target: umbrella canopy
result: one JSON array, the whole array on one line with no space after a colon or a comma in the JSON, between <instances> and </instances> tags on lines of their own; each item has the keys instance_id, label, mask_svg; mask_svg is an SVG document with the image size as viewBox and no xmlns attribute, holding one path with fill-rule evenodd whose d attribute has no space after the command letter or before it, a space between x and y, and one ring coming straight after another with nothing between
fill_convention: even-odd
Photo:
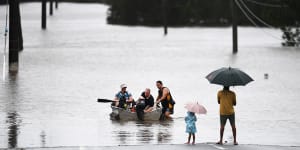
<instances>
[{"instance_id":1,"label":"umbrella canopy","mask_svg":"<svg viewBox=\"0 0 300 150\"><path fill-rule=\"evenodd\" d=\"M189 103L185 105L185 107L188 111L200 114L206 114L207 112L207 111L204 106L203 106L199 104L198 105L198 101L197 103Z\"/></svg>"},{"instance_id":2,"label":"umbrella canopy","mask_svg":"<svg viewBox=\"0 0 300 150\"><path fill-rule=\"evenodd\" d=\"M224 68L221 68L212 72L205 77L209 80L209 82L213 84L217 84L225 86L232 86L245 85L250 82L254 80L248 75L242 71L236 68L227 67L229 68L222 67Z\"/></svg>"}]
</instances>

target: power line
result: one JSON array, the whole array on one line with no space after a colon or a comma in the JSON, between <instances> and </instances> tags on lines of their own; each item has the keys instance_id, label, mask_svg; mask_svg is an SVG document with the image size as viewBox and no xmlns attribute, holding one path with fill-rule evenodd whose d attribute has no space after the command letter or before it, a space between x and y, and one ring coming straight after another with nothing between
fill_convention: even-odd
<instances>
[{"instance_id":1,"label":"power line","mask_svg":"<svg viewBox=\"0 0 300 150\"><path fill-rule=\"evenodd\" d=\"M259 27L256 23L247 13L242 7L239 2L238 0L235 0L235 2L242 12L246 17L255 27ZM283 39L277 38L279 37L272 35L274 34L269 33L262 29L263 32L269 35L277 40L283 41L281 40Z\"/></svg>"},{"instance_id":2,"label":"power line","mask_svg":"<svg viewBox=\"0 0 300 150\"><path fill-rule=\"evenodd\" d=\"M273 28L277 28L267 23L253 13L247 6L244 2L243 0L240 0L241 4L246 8L251 15L263 24L267 26L268 27Z\"/></svg>"},{"instance_id":3,"label":"power line","mask_svg":"<svg viewBox=\"0 0 300 150\"><path fill-rule=\"evenodd\" d=\"M298 43L299 42L295 41L286 40L279 38L276 36L260 28L255 22L247 13L242 7L239 2L238 0L235 0L235 2L240 9L249 21L254 25L260 29L266 34L272 37L277 40L288 42L293 42L294 44L294 42ZM287 32L289 30L283 30L283 32Z\"/></svg>"},{"instance_id":4,"label":"power line","mask_svg":"<svg viewBox=\"0 0 300 150\"><path fill-rule=\"evenodd\" d=\"M285 5L281 5L266 3L260 2L253 0L245 0L247 1L257 5L259 5L267 7L277 7L275 8L288 7Z\"/></svg>"},{"instance_id":5,"label":"power line","mask_svg":"<svg viewBox=\"0 0 300 150\"><path fill-rule=\"evenodd\" d=\"M254 26L258 26L255 22L246 12L241 6L238 1L239 0L235 0L235 2L242 12L246 17Z\"/></svg>"},{"instance_id":6,"label":"power line","mask_svg":"<svg viewBox=\"0 0 300 150\"><path fill-rule=\"evenodd\" d=\"M256 15L254 14L256 13L252 13L254 12L250 10L248 6L247 8L247 6L244 2L243 0L239 0L243 6L247 9L250 14L256 19L266 26L270 28L277 29L277 28L267 23L262 19ZM285 32L288 30L283 30Z\"/></svg>"}]
</instances>

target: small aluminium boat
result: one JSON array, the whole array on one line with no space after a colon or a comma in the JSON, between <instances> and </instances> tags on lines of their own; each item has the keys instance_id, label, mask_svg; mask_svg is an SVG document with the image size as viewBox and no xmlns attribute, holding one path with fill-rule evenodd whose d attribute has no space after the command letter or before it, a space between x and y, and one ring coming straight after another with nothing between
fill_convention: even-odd
<instances>
[{"instance_id":1,"label":"small aluminium boat","mask_svg":"<svg viewBox=\"0 0 300 150\"><path fill-rule=\"evenodd\" d=\"M131 110L129 109L125 109L113 106L111 106L112 110L112 113L110 115L111 119L114 120L122 120L126 121L133 120L139 120L139 119L136 112L129 111ZM153 111L145 113L144 112L143 120L146 121L158 121L160 119L161 113L162 112L161 108L155 108L157 109L153 109Z\"/></svg>"}]
</instances>

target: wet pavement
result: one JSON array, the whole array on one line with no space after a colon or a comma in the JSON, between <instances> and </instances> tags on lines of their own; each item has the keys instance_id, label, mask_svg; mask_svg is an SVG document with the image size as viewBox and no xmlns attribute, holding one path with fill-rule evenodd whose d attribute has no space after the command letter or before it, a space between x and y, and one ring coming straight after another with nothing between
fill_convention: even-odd
<instances>
[{"instance_id":1,"label":"wet pavement","mask_svg":"<svg viewBox=\"0 0 300 150\"><path fill-rule=\"evenodd\" d=\"M189 145L181 144L161 145L136 145L126 146L127 145L120 146L110 146L92 147L88 146L74 147L54 147L34 148L19 148L17 149L24 150L151 150L155 149L164 150L171 150L169 149L176 150L197 150L201 149L210 150L258 150L300 150L300 147L286 146L282 146L262 145L241 145L235 146L230 144L222 145L218 145L211 143L200 143L202 144Z\"/></svg>"}]
</instances>

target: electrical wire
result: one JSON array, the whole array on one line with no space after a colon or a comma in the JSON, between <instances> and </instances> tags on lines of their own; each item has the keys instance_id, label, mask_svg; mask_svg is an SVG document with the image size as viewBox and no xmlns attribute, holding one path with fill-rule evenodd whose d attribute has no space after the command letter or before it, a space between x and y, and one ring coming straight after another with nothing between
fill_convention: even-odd
<instances>
[{"instance_id":1,"label":"electrical wire","mask_svg":"<svg viewBox=\"0 0 300 150\"><path fill-rule=\"evenodd\" d=\"M246 17L255 27L259 27L256 23L247 13L242 7L239 2L238 0L235 0L236 5L239 7L242 12ZM262 29L263 32L269 35L277 40L283 41L281 40L283 39L281 39L276 36L274 36L274 35L269 33ZM260 27L259 29L261 29Z\"/></svg>"},{"instance_id":2,"label":"electrical wire","mask_svg":"<svg viewBox=\"0 0 300 150\"><path fill-rule=\"evenodd\" d=\"M239 0L240 2L247 10L252 16L266 26L270 28L277 29L277 28L267 23L260 18L256 15L253 13L254 12L250 10L248 6L247 8L247 6L244 2L243 0ZM268 34L277 39L282 41L284 39L281 39L277 37L276 37L270 33L267 32L263 30L264 32ZM289 32L291 31L285 30L281 30L284 32ZM298 42L296 41L291 41L287 40L286 42Z\"/></svg>"},{"instance_id":3,"label":"electrical wire","mask_svg":"<svg viewBox=\"0 0 300 150\"><path fill-rule=\"evenodd\" d=\"M243 0L239 0L241 3L247 10L251 15L259 21L266 26L270 28L275 28L275 29L277 28L267 23L260 18L256 15L253 13L254 12L250 10L248 6L247 8L247 6L244 2Z\"/></svg>"},{"instance_id":4,"label":"electrical wire","mask_svg":"<svg viewBox=\"0 0 300 150\"><path fill-rule=\"evenodd\" d=\"M257 5L268 7L277 7L275 8L288 7L286 5L282 5L272 4L260 2L253 0L245 0L247 1Z\"/></svg>"}]
</instances>

